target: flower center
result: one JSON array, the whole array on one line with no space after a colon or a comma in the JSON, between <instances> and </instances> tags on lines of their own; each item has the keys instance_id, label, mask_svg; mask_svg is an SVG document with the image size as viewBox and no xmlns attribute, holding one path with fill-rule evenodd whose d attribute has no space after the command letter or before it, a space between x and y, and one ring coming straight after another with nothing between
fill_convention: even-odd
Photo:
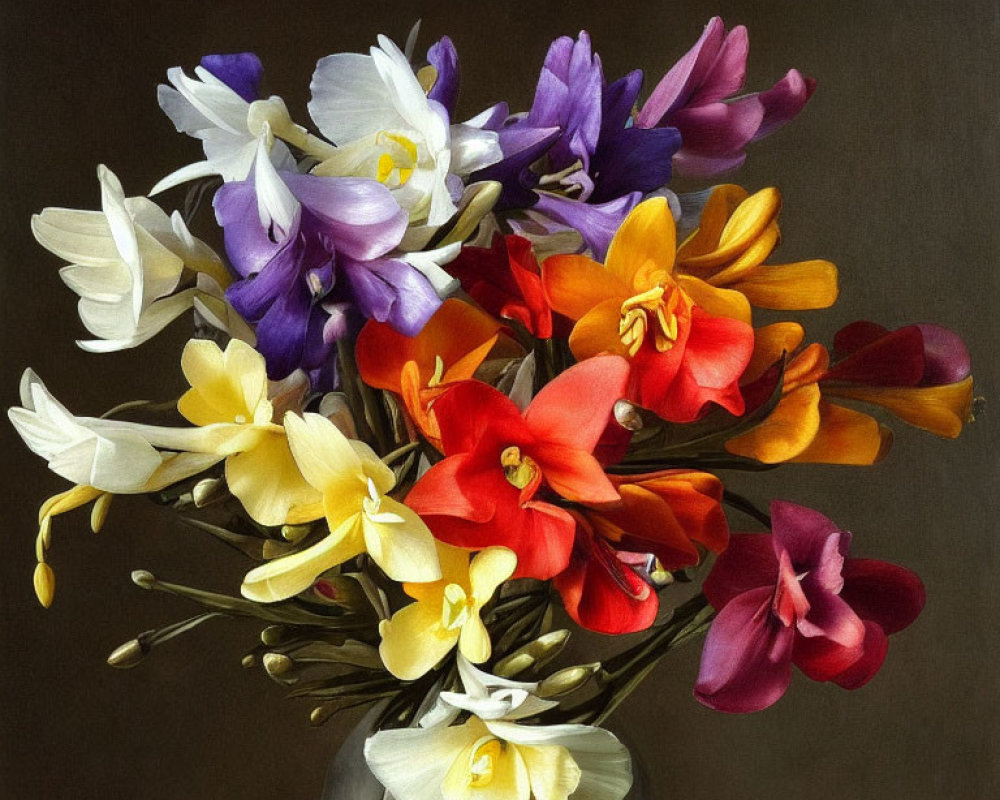
<instances>
[{"instance_id":1,"label":"flower center","mask_svg":"<svg viewBox=\"0 0 1000 800\"><path fill-rule=\"evenodd\" d=\"M368 492L368 496L363 499L362 505L364 513L372 522L385 524L388 523L403 523L405 520L397 514L390 511L381 510L382 498L371 478L367 478Z\"/></svg>"},{"instance_id":2,"label":"flower center","mask_svg":"<svg viewBox=\"0 0 1000 800\"><path fill-rule=\"evenodd\" d=\"M473 746L470 758L468 786L472 788L482 788L488 786L492 781L496 770L497 764L505 749L505 743L493 737L481 737Z\"/></svg>"},{"instance_id":3,"label":"flower center","mask_svg":"<svg viewBox=\"0 0 1000 800\"><path fill-rule=\"evenodd\" d=\"M648 333L652 333L654 347L660 352L665 352L673 346L678 336L678 322L677 313L683 303L683 296L680 290L673 286L658 284L653 288L627 299L621 306L621 316L619 326L619 335L630 356L634 357L640 348Z\"/></svg>"},{"instance_id":4,"label":"flower center","mask_svg":"<svg viewBox=\"0 0 1000 800\"><path fill-rule=\"evenodd\" d=\"M535 479L539 470L535 461L528 456L522 454L518 446L509 446L502 451L500 459L507 481L517 489L523 489L532 483Z\"/></svg>"},{"instance_id":5,"label":"flower center","mask_svg":"<svg viewBox=\"0 0 1000 800\"><path fill-rule=\"evenodd\" d=\"M447 630L457 630L462 628L472 612L475 598L470 597L460 585L453 583L448 583L445 588L443 595L442 618L442 626Z\"/></svg>"},{"instance_id":6,"label":"flower center","mask_svg":"<svg viewBox=\"0 0 1000 800\"><path fill-rule=\"evenodd\" d=\"M376 146L383 150L378 159L376 179L390 188L397 188L407 183L413 172L417 162L417 146L413 141L402 135L380 131L376 136Z\"/></svg>"}]
</instances>

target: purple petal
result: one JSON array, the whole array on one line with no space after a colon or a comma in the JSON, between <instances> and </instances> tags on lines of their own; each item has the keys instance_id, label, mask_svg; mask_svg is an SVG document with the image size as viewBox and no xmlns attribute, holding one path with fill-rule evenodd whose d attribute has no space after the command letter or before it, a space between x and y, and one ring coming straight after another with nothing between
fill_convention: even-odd
<instances>
[{"instance_id":1,"label":"purple petal","mask_svg":"<svg viewBox=\"0 0 1000 800\"><path fill-rule=\"evenodd\" d=\"M337 252L359 260L368 260L382 256L398 245L408 224L407 213L401 209L385 186L373 180L357 178L321 177L282 172L282 177L294 195L315 219L321 232L331 239Z\"/></svg>"},{"instance_id":2,"label":"purple petal","mask_svg":"<svg viewBox=\"0 0 1000 800\"><path fill-rule=\"evenodd\" d=\"M416 336L441 304L441 300L425 277L410 265L395 259L387 259L363 263L344 258L341 263L359 312L366 317L390 324L395 330L407 336Z\"/></svg>"},{"instance_id":3,"label":"purple petal","mask_svg":"<svg viewBox=\"0 0 1000 800\"><path fill-rule=\"evenodd\" d=\"M698 678L694 690L695 697L704 704L714 709L732 713L745 713L763 709L777 701L786 691L791 679L791 662L794 628L783 626L770 612L772 590L766 586L738 595L721 610L712 624L705 641Z\"/></svg>"},{"instance_id":4,"label":"purple petal","mask_svg":"<svg viewBox=\"0 0 1000 800\"><path fill-rule=\"evenodd\" d=\"M897 632L909 626L921 612L925 603L925 589L919 577L908 569L882 561L866 559L848 559L843 570L845 583L840 595L862 619L875 622L889 634Z\"/></svg>"},{"instance_id":5,"label":"purple petal","mask_svg":"<svg viewBox=\"0 0 1000 800\"><path fill-rule=\"evenodd\" d=\"M721 18L713 17L706 26L701 36L693 47L674 65L655 87L638 115L636 123L639 127L650 128L657 126L670 114L685 105L696 88L704 78L713 64L724 41L725 31Z\"/></svg>"},{"instance_id":6,"label":"purple petal","mask_svg":"<svg viewBox=\"0 0 1000 800\"><path fill-rule=\"evenodd\" d=\"M755 141L771 134L783 126L801 112L817 86L815 79L803 76L798 70L792 69L770 89L759 94L758 98L764 109L764 118L754 137Z\"/></svg>"},{"instance_id":7,"label":"purple petal","mask_svg":"<svg viewBox=\"0 0 1000 800\"><path fill-rule=\"evenodd\" d=\"M612 135L618 132L626 126L629 120L642 83L643 75L642 70L634 70L624 77L604 87L602 94L602 116L600 136L602 140L606 136Z\"/></svg>"},{"instance_id":8,"label":"purple petal","mask_svg":"<svg viewBox=\"0 0 1000 800\"><path fill-rule=\"evenodd\" d=\"M268 377L273 380L281 380L300 366L310 317L311 297L303 281L297 281L290 290L277 297L256 327L257 348L265 357Z\"/></svg>"},{"instance_id":9,"label":"purple petal","mask_svg":"<svg viewBox=\"0 0 1000 800\"><path fill-rule=\"evenodd\" d=\"M470 177L470 181L494 180L501 183L502 191L495 207L496 212L515 208L522 209L534 206L538 196L531 190L537 181L537 177L528 170L529 166L541 157L544 153L562 134L559 128L536 128L525 125L515 125L499 130L499 141L504 157L501 161L476 172Z\"/></svg>"},{"instance_id":10,"label":"purple petal","mask_svg":"<svg viewBox=\"0 0 1000 800\"><path fill-rule=\"evenodd\" d=\"M661 188L670 180L673 157L681 145L680 133L672 128L641 129L636 126L620 130L612 136L603 138L591 161L590 170L595 186L589 198L589 202L605 202L635 191L645 194Z\"/></svg>"},{"instance_id":11,"label":"purple petal","mask_svg":"<svg viewBox=\"0 0 1000 800\"><path fill-rule=\"evenodd\" d=\"M959 382L965 379L971 373L971 362L969 353L961 337L946 328L931 324L917 324L923 339L925 364L920 386L936 386Z\"/></svg>"},{"instance_id":12,"label":"purple petal","mask_svg":"<svg viewBox=\"0 0 1000 800\"><path fill-rule=\"evenodd\" d=\"M745 78L749 45L747 29L742 25L734 28L728 33L716 57L703 81L698 85L694 94L684 105L688 106L704 105L730 97L742 88Z\"/></svg>"},{"instance_id":13,"label":"purple petal","mask_svg":"<svg viewBox=\"0 0 1000 800\"><path fill-rule=\"evenodd\" d=\"M275 300L288 292L301 280L300 273L302 244L300 239L287 240L284 247L257 273L230 285L226 291L226 297L233 306L248 322L255 323L261 319Z\"/></svg>"},{"instance_id":14,"label":"purple petal","mask_svg":"<svg viewBox=\"0 0 1000 800\"><path fill-rule=\"evenodd\" d=\"M235 54L228 54L206 55L201 60L201 66L228 86L242 98L250 104L259 98L259 87L263 72L263 67L259 58L254 53L246 52Z\"/></svg>"},{"instance_id":15,"label":"purple petal","mask_svg":"<svg viewBox=\"0 0 1000 800\"><path fill-rule=\"evenodd\" d=\"M275 256L288 240L297 235L301 219L301 210L297 216L288 237L280 243L271 238L267 229L261 226L256 190L252 181L227 182L217 190L213 202L217 220L224 230L225 249L234 268L240 275L248 276L261 271Z\"/></svg>"},{"instance_id":16,"label":"purple petal","mask_svg":"<svg viewBox=\"0 0 1000 800\"><path fill-rule=\"evenodd\" d=\"M763 119L764 109L755 96L749 96L733 103L715 103L683 109L671 116L671 124L680 131L683 143L681 151L699 155L720 156L736 154L752 140Z\"/></svg>"},{"instance_id":17,"label":"purple petal","mask_svg":"<svg viewBox=\"0 0 1000 800\"><path fill-rule=\"evenodd\" d=\"M437 72L437 78L428 95L429 99L439 102L448 111L449 117L453 115L457 101L460 83L460 71L457 51L449 36L443 36L440 40L430 47L427 53L427 59Z\"/></svg>"},{"instance_id":18,"label":"purple petal","mask_svg":"<svg viewBox=\"0 0 1000 800\"><path fill-rule=\"evenodd\" d=\"M584 241L591 250L597 260L603 260L614 234L630 211L638 204L643 197L638 191L605 203L593 204L546 193L540 193L534 210L579 231Z\"/></svg>"},{"instance_id":19,"label":"purple petal","mask_svg":"<svg viewBox=\"0 0 1000 800\"><path fill-rule=\"evenodd\" d=\"M770 505L774 548L776 556L780 558L782 551L787 551L796 569L803 571L811 570L821 565L824 556L829 557L830 553L825 547L828 537L832 534L840 532L836 524L815 510L786 501L773 501ZM839 539L837 544L844 546Z\"/></svg>"}]
</instances>

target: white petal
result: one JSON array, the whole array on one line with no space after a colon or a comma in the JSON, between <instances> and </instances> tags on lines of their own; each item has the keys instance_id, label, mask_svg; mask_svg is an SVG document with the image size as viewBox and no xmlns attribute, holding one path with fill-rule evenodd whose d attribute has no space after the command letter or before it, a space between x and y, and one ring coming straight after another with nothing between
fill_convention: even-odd
<instances>
[{"instance_id":1,"label":"white petal","mask_svg":"<svg viewBox=\"0 0 1000 800\"><path fill-rule=\"evenodd\" d=\"M98 177L101 184L102 207L121 259L129 269L133 283L132 312L137 323L142 306L143 271L137 236L133 223L125 207L125 197L121 184L115 175L103 165L98 166Z\"/></svg>"},{"instance_id":2,"label":"white petal","mask_svg":"<svg viewBox=\"0 0 1000 800\"><path fill-rule=\"evenodd\" d=\"M440 265L448 263L456 258L461 249L461 242L457 242L428 251L419 251L401 254L400 258L411 265L428 279L439 297L444 298L455 292L459 286L459 281L444 270Z\"/></svg>"},{"instance_id":3,"label":"white petal","mask_svg":"<svg viewBox=\"0 0 1000 800\"><path fill-rule=\"evenodd\" d=\"M497 132L481 130L469 125L456 124L451 126L451 151L452 155L451 170L454 174L464 177L475 171L500 161L503 157Z\"/></svg>"},{"instance_id":4,"label":"white petal","mask_svg":"<svg viewBox=\"0 0 1000 800\"><path fill-rule=\"evenodd\" d=\"M71 263L88 266L102 266L121 262L120 256L105 215L101 212L55 208L46 208L41 213L32 217L31 226L36 240L49 251Z\"/></svg>"},{"instance_id":5,"label":"white petal","mask_svg":"<svg viewBox=\"0 0 1000 800\"><path fill-rule=\"evenodd\" d=\"M471 731L465 725L454 727L418 728L379 731L366 741L364 752L369 767L382 784L397 798L408 800L442 800L441 786L448 771L460 753L470 742Z\"/></svg>"},{"instance_id":6,"label":"white petal","mask_svg":"<svg viewBox=\"0 0 1000 800\"><path fill-rule=\"evenodd\" d=\"M176 170L157 182L150 191L150 195L154 195L189 181L218 174L216 167L212 162L206 160L187 165Z\"/></svg>"},{"instance_id":7,"label":"white petal","mask_svg":"<svg viewBox=\"0 0 1000 800\"><path fill-rule=\"evenodd\" d=\"M267 139L269 135L269 127L266 123L257 144L257 155L254 164L254 178L257 197L259 218L262 226L267 229L273 224L278 230L282 238L288 235L292 228L300 208L299 203L272 164L268 152Z\"/></svg>"},{"instance_id":8,"label":"white petal","mask_svg":"<svg viewBox=\"0 0 1000 800\"><path fill-rule=\"evenodd\" d=\"M325 57L318 62L310 85L312 97L308 105L309 113L324 136L338 145L348 143L380 130L397 130L407 125L394 106L389 90L381 78L372 58L361 54L343 53Z\"/></svg>"},{"instance_id":9,"label":"white petal","mask_svg":"<svg viewBox=\"0 0 1000 800\"><path fill-rule=\"evenodd\" d=\"M627 750L610 731L590 726L570 724L547 726L530 726L501 721L486 721L486 727L498 737L516 744L532 746L559 745L568 749L582 772L580 783L572 796L572 800L622 800L629 791L632 781L631 760Z\"/></svg>"}]
</instances>

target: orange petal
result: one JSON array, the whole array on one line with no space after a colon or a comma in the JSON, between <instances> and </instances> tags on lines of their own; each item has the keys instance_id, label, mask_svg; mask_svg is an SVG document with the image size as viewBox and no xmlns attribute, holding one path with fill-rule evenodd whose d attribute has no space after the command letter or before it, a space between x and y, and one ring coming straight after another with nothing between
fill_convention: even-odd
<instances>
[{"instance_id":1,"label":"orange petal","mask_svg":"<svg viewBox=\"0 0 1000 800\"><path fill-rule=\"evenodd\" d=\"M743 293L753 305L763 308L783 310L804 310L830 307L838 297L838 279L837 268L831 262L823 260L811 260L791 264L760 266L730 287Z\"/></svg>"},{"instance_id":2,"label":"orange petal","mask_svg":"<svg viewBox=\"0 0 1000 800\"><path fill-rule=\"evenodd\" d=\"M959 382L940 386L918 387L858 387L824 386L824 394L871 403L885 408L904 421L943 437L954 438L958 436L971 411L972 391L972 376Z\"/></svg>"},{"instance_id":3,"label":"orange petal","mask_svg":"<svg viewBox=\"0 0 1000 800\"><path fill-rule=\"evenodd\" d=\"M882 459L891 447L892 433L873 418L865 414L823 401L819 405L821 422L818 432L808 447L790 461L797 462L854 465L870 465Z\"/></svg>"},{"instance_id":4,"label":"orange petal","mask_svg":"<svg viewBox=\"0 0 1000 800\"><path fill-rule=\"evenodd\" d=\"M713 286L725 286L735 282L765 261L780 241L780 232L776 221L772 221L770 225L734 260L720 271L706 278Z\"/></svg>"},{"instance_id":5,"label":"orange petal","mask_svg":"<svg viewBox=\"0 0 1000 800\"><path fill-rule=\"evenodd\" d=\"M810 384L794 390L782 397L775 409L761 424L747 433L726 442L726 449L731 453L767 463L779 463L792 459L808 447L818 432L820 425L820 390L816 384Z\"/></svg>"},{"instance_id":6,"label":"orange petal","mask_svg":"<svg viewBox=\"0 0 1000 800\"><path fill-rule=\"evenodd\" d=\"M787 366L783 378L783 389L786 393L799 386L811 383L816 383L829 367L829 355L825 347L817 343L808 346L794 357Z\"/></svg>"},{"instance_id":7,"label":"orange petal","mask_svg":"<svg viewBox=\"0 0 1000 800\"><path fill-rule=\"evenodd\" d=\"M673 269L676 252L676 233L674 220L666 199L662 197L655 197L641 203L630 212L612 239L605 262L608 270L615 275L627 286L640 292L651 288L654 282L646 280L646 276L652 271L662 271L669 275Z\"/></svg>"},{"instance_id":8,"label":"orange petal","mask_svg":"<svg viewBox=\"0 0 1000 800\"><path fill-rule=\"evenodd\" d=\"M619 335L619 325L621 317L621 300L611 299L602 302L595 306L578 321L569 338L569 345L575 357L580 360L603 353L613 353L627 358L628 352Z\"/></svg>"},{"instance_id":9,"label":"orange petal","mask_svg":"<svg viewBox=\"0 0 1000 800\"><path fill-rule=\"evenodd\" d=\"M804 329L796 322L780 322L758 328L754 332L754 352L742 378L743 384L749 384L761 377L781 356L783 352L790 354L796 350L804 338Z\"/></svg>"},{"instance_id":10,"label":"orange petal","mask_svg":"<svg viewBox=\"0 0 1000 800\"><path fill-rule=\"evenodd\" d=\"M598 304L610 298L617 298L619 305L632 295L629 287L602 265L585 256L577 255L556 255L545 260L541 267L543 285L551 306L555 311L577 321Z\"/></svg>"},{"instance_id":11,"label":"orange petal","mask_svg":"<svg viewBox=\"0 0 1000 800\"><path fill-rule=\"evenodd\" d=\"M752 317L752 313L750 303L742 293L728 289L717 288L696 277L684 275L676 275L676 280L678 284L691 299L695 305L700 307L711 316L732 318L750 324Z\"/></svg>"},{"instance_id":12,"label":"orange petal","mask_svg":"<svg viewBox=\"0 0 1000 800\"><path fill-rule=\"evenodd\" d=\"M491 348L484 344L495 342L502 324L474 306L454 298L446 300L416 337L407 337L393 330L388 324L370 321L364 326L357 340L356 353L359 370L364 381L374 387L400 392L400 372L409 360L417 363L422 386L426 386L435 371L437 357L441 358L445 366L454 368L457 362L463 361L462 370L471 374L467 357L471 352L481 353L479 364ZM462 336L456 336L455 331L462 331ZM470 368L475 371L477 363Z\"/></svg>"}]
</instances>

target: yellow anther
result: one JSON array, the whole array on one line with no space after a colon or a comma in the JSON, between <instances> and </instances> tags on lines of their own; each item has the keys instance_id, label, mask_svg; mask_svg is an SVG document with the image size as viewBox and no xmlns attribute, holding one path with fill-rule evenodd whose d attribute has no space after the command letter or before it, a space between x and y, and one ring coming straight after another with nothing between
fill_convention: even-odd
<instances>
[{"instance_id":1,"label":"yellow anther","mask_svg":"<svg viewBox=\"0 0 1000 800\"><path fill-rule=\"evenodd\" d=\"M672 347L678 336L678 321L676 312L682 301L681 291L675 288L658 285L653 288L629 298L621 305L621 317L619 325L619 335L630 356L635 356L646 337L647 332L652 328L654 345L659 352L664 352ZM655 316L655 321L651 322L650 316Z\"/></svg>"},{"instance_id":2,"label":"yellow anther","mask_svg":"<svg viewBox=\"0 0 1000 800\"><path fill-rule=\"evenodd\" d=\"M440 355L435 355L435 368L433 373L427 384L428 388L433 388L437 386L442 382L445 370L445 366L443 360Z\"/></svg>"},{"instance_id":3,"label":"yellow anther","mask_svg":"<svg viewBox=\"0 0 1000 800\"><path fill-rule=\"evenodd\" d=\"M384 183L388 180L395 166L393 158L388 153L384 153L378 158L377 177L378 182Z\"/></svg>"},{"instance_id":4,"label":"yellow anther","mask_svg":"<svg viewBox=\"0 0 1000 800\"><path fill-rule=\"evenodd\" d=\"M509 446L502 451L500 459L507 481L517 489L523 489L533 482L538 472L537 464L530 457L522 455L518 446Z\"/></svg>"},{"instance_id":5,"label":"yellow anther","mask_svg":"<svg viewBox=\"0 0 1000 800\"><path fill-rule=\"evenodd\" d=\"M473 788L482 788L488 786L492 781L505 746L503 742L493 737L484 737L475 743L470 758L468 787Z\"/></svg>"},{"instance_id":6,"label":"yellow anther","mask_svg":"<svg viewBox=\"0 0 1000 800\"><path fill-rule=\"evenodd\" d=\"M443 594L442 615L442 626L447 630L457 630L462 628L469 617L475 599L470 597L460 585L451 583L446 586Z\"/></svg>"}]
</instances>

